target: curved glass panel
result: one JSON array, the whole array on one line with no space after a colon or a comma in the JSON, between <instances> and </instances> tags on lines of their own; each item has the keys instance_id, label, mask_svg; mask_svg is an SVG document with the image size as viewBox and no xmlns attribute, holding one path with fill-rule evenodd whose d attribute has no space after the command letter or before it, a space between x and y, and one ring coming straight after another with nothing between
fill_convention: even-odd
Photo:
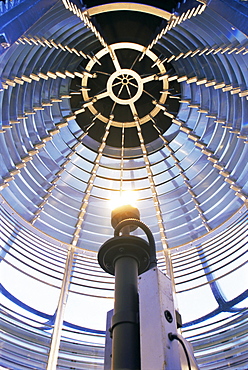
<instances>
[{"instance_id":1,"label":"curved glass panel","mask_svg":"<svg viewBox=\"0 0 248 370\"><path fill-rule=\"evenodd\" d=\"M111 224L111 201L119 194L132 190L143 222L150 228L155 240L159 268L171 277L178 307L183 319L182 333L192 343L200 369L246 369L248 364L247 345L247 289L246 285L247 255L247 174L248 164L247 85L248 79L247 4L243 1L217 0L206 5L192 0L179 2L176 8L174 2L151 2L146 6L134 2L128 11L124 3L103 6L67 0L30 3L18 0L0 2L1 29L0 36L0 181L1 230L0 243L1 295L1 329L2 341L0 367L15 369L103 369L106 313L114 306L114 278L103 271L97 262L97 253L101 245L113 235ZM132 235L144 237L143 230L137 229Z\"/></svg>"}]
</instances>

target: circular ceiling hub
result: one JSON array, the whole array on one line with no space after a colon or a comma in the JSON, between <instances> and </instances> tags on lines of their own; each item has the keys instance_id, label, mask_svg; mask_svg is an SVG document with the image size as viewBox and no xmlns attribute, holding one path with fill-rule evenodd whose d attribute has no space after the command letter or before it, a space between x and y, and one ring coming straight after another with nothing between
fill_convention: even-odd
<instances>
[{"instance_id":1,"label":"circular ceiling hub","mask_svg":"<svg viewBox=\"0 0 248 370\"><path fill-rule=\"evenodd\" d=\"M130 69L121 69L113 73L108 80L107 85L107 91L111 99L115 102L119 104L125 105L133 103L137 101L141 96L143 92L143 84L142 79L139 74L134 71Z\"/></svg>"},{"instance_id":2,"label":"circular ceiling hub","mask_svg":"<svg viewBox=\"0 0 248 370\"><path fill-rule=\"evenodd\" d=\"M158 53L154 52L140 44L131 42L118 42L101 49L80 62L76 76L72 81L70 87L71 91L71 107L76 117L76 121L87 135L87 145L92 148L98 148L98 144L106 136L106 144L111 155L119 155L115 150L123 145L127 148L137 148L138 152L140 147L140 136L136 128L142 125L142 139L146 145L152 143L147 150L155 151L160 148L163 143L159 135L163 135L172 125L172 118L176 116L179 108L180 88L178 82L168 77L176 73L171 63L164 63ZM177 133L178 129L177 125L174 130L170 130L168 140L171 140L171 135ZM129 155L125 150L125 155Z\"/></svg>"},{"instance_id":3,"label":"circular ceiling hub","mask_svg":"<svg viewBox=\"0 0 248 370\"><path fill-rule=\"evenodd\" d=\"M109 114L105 113L106 104L101 105L101 101L108 98L112 104L105 100L110 107L109 112L114 118L112 125L118 127L136 127L135 117L139 116L139 121L141 125L156 117L167 98L169 84L166 69L163 63L157 63L158 57L155 53L150 50L145 50L144 46L139 44L128 42L119 42L101 50L89 61L85 67L85 72L81 82L83 100L86 104L92 115L96 117L105 124L110 120ZM126 111L121 110L120 115L118 112L118 106L126 107ZM108 79L105 85L100 80L109 75ZM111 62L110 64L106 64L106 57L110 58ZM155 98L153 95L154 88L158 93ZM141 109L142 104L150 108L145 109ZM102 90L98 92L96 88L101 86ZM95 74L96 71L97 79L92 78ZM133 58L129 63L129 56ZM109 67L104 70L105 64ZM148 98L150 105L146 103ZM97 80L95 81L92 86L92 80ZM125 122L122 120L125 115ZM111 66L114 68L110 72Z\"/></svg>"}]
</instances>

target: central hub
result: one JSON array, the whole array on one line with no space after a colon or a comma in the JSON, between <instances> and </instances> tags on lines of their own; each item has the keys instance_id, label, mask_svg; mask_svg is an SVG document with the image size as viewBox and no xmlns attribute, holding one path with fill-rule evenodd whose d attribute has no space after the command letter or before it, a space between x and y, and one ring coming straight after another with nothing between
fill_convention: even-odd
<instances>
[{"instance_id":1,"label":"central hub","mask_svg":"<svg viewBox=\"0 0 248 370\"><path fill-rule=\"evenodd\" d=\"M147 147L148 153L153 152L164 145L162 136L173 124L172 120L177 114L180 104L180 85L174 78L176 71L170 63L164 63L162 56L146 48L142 45L130 42L119 42L101 49L93 56L82 60L78 67L77 73L70 83L71 97L70 101L72 110L76 117L76 121L85 133L84 142L94 150L98 150L98 143L104 143L106 152L114 156L136 156L145 152L141 147L141 139ZM172 130L168 132L168 138L177 133L179 129L177 125L173 125ZM142 136L138 126L142 126ZM128 148L136 148L132 151ZM119 148L124 148L119 152ZM173 79L169 80L172 75Z\"/></svg>"},{"instance_id":2,"label":"central hub","mask_svg":"<svg viewBox=\"0 0 248 370\"><path fill-rule=\"evenodd\" d=\"M122 105L127 105L135 102L141 97L143 90L143 83L141 78L138 73L133 70L129 69L121 69L114 72L109 78L107 82L107 91L111 99L115 102Z\"/></svg>"}]
</instances>

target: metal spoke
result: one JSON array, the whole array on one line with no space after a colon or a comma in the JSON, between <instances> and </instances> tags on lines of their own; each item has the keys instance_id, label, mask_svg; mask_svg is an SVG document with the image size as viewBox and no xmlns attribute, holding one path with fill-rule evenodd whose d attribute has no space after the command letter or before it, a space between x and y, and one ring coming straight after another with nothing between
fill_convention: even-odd
<instances>
[{"instance_id":1,"label":"metal spoke","mask_svg":"<svg viewBox=\"0 0 248 370\"><path fill-rule=\"evenodd\" d=\"M137 88L138 88L138 85L133 83L129 81L129 84Z\"/></svg>"},{"instance_id":2,"label":"metal spoke","mask_svg":"<svg viewBox=\"0 0 248 370\"><path fill-rule=\"evenodd\" d=\"M117 103L115 102L114 102L112 107L111 110L110 115L113 115L114 110Z\"/></svg>"},{"instance_id":3,"label":"metal spoke","mask_svg":"<svg viewBox=\"0 0 248 370\"><path fill-rule=\"evenodd\" d=\"M143 85L144 84L148 82L153 81L157 79L158 79L158 75L156 74L155 74L142 78Z\"/></svg>"},{"instance_id":4,"label":"metal spoke","mask_svg":"<svg viewBox=\"0 0 248 370\"><path fill-rule=\"evenodd\" d=\"M138 116L138 114L134 103L132 101L129 105L132 113L134 117L135 120Z\"/></svg>"},{"instance_id":5,"label":"metal spoke","mask_svg":"<svg viewBox=\"0 0 248 370\"><path fill-rule=\"evenodd\" d=\"M108 50L111 58L113 62L114 66L116 70L116 71L121 70L121 67L118 59L115 52L111 47L112 46L108 46Z\"/></svg>"},{"instance_id":6,"label":"metal spoke","mask_svg":"<svg viewBox=\"0 0 248 370\"><path fill-rule=\"evenodd\" d=\"M93 97L96 99L99 100L109 96L109 94L106 90L105 92L103 92Z\"/></svg>"},{"instance_id":7,"label":"metal spoke","mask_svg":"<svg viewBox=\"0 0 248 370\"><path fill-rule=\"evenodd\" d=\"M64 273L61 290L57 309L55 322L52 335L50 350L48 359L47 370L52 370L56 369L57 362L60 342L65 311L66 303L68 296L70 284L70 279L72 274L73 264L75 252L75 246L69 246Z\"/></svg>"},{"instance_id":8,"label":"metal spoke","mask_svg":"<svg viewBox=\"0 0 248 370\"><path fill-rule=\"evenodd\" d=\"M106 142L112 122L113 117L110 115L108 123L106 126L105 133L102 139L102 141L98 149L98 153L95 159L93 168L91 172L90 178L88 182L87 188L86 188L84 197L83 197L80 209L78 216L78 220L76 226L75 225L75 230L71 244L75 247L77 245L81 230L87 208L90 196L92 191L99 166L100 161L102 157L104 149L106 145Z\"/></svg>"},{"instance_id":9,"label":"metal spoke","mask_svg":"<svg viewBox=\"0 0 248 370\"><path fill-rule=\"evenodd\" d=\"M143 92L149 96L154 100L156 100L156 98L154 96L144 89Z\"/></svg>"},{"instance_id":10,"label":"metal spoke","mask_svg":"<svg viewBox=\"0 0 248 370\"><path fill-rule=\"evenodd\" d=\"M126 85L126 88L129 96L131 99L131 95L132 96L128 85Z\"/></svg>"},{"instance_id":11,"label":"metal spoke","mask_svg":"<svg viewBox=\"0 0 248 370\"><path fill-rule=\"evenodd\" d=\"M108 75L106 76L111 76L111 73L109 73L102 71L96 70L92 70L92 73L101 74Z\"/></svg>"},{"instance_id":12,"label":"metal spoke","mask_svg":"<svg viewBox=\"0 0 248 370\"><path fill-rule=\"evenodd\" d=\"M122 195L123 187L123 178L124 162L124 145L125 131L125 127L123 122L122 128L121 145L121 154L120 171L120 195Z\"/></svg>"},{"instance_id":13,"label":"metal spoke","mask_svg":"<svg viewBox=\"0 0 248 370\"><path fill-rule=\"evenodd\" d=\"M130 69L133 69L134 65L138 62L136 61L139 61L140 55L142 53L138 54L131 66Z\"/></svg>"},{"instance_id":14,"label":"metal spoke","mask_svg":"<svg viewBox=\"0 0 248 370\"><path fill-rule=\"evenodd\" d=\"M166 271L168 275L171 278L173 290L175 286L174 282L174 278L171 260L170 253L168 247L167 238L163 221L162 212L160 206L158 195L154 180L150 162L149 160L147 151L142 133L140 123L138 118L136 115L135 119L136 125L137 130L144 161L150 186L152 192L152 196L156 213L159 229L165 257L166 267Z\"/></svg>"},{"instance_id":15,"label":"metal spoke","mask_svg":"<svg viewBox=\"0 0 248 370\"><path fill-rule=\"evenodd\" d=\"M124 87L124 85L122 85L118 93L117 97L119 97Z\"/></svg>"},{"instance_id":16,"label":"metal spoke","mask_svg":"<svg viewBox=\"0 0 248 370\"><path fill-rule=\"evenodd\" d=\"M112 84L112 87L116 86L120 84L122 84L121 80L120 82L115 82L117 83Z\"/></svg>"}]
</instances>

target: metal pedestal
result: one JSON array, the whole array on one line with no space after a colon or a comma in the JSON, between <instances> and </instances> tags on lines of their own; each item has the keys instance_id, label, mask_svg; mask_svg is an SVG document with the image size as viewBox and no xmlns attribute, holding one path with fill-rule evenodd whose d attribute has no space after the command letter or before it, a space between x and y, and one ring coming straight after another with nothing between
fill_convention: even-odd
<instances>
[{"instance_id":1,"label":"metal pedestal","mask_svg":"<svg viewBox=\"0 0 248 370\"><path fill-rule=\"evenodd\" d=\"M112 370L140 370L140 339L139 316L138 281L138 275L147 270L150 263L150 245L144 240L134 236L116 236L103 244L99 251L98 256L99 263L104 270L109 273L115 275L115 295L114 314L112 318L111 328L112 338Z\"/></svg>"}]
</instances>

